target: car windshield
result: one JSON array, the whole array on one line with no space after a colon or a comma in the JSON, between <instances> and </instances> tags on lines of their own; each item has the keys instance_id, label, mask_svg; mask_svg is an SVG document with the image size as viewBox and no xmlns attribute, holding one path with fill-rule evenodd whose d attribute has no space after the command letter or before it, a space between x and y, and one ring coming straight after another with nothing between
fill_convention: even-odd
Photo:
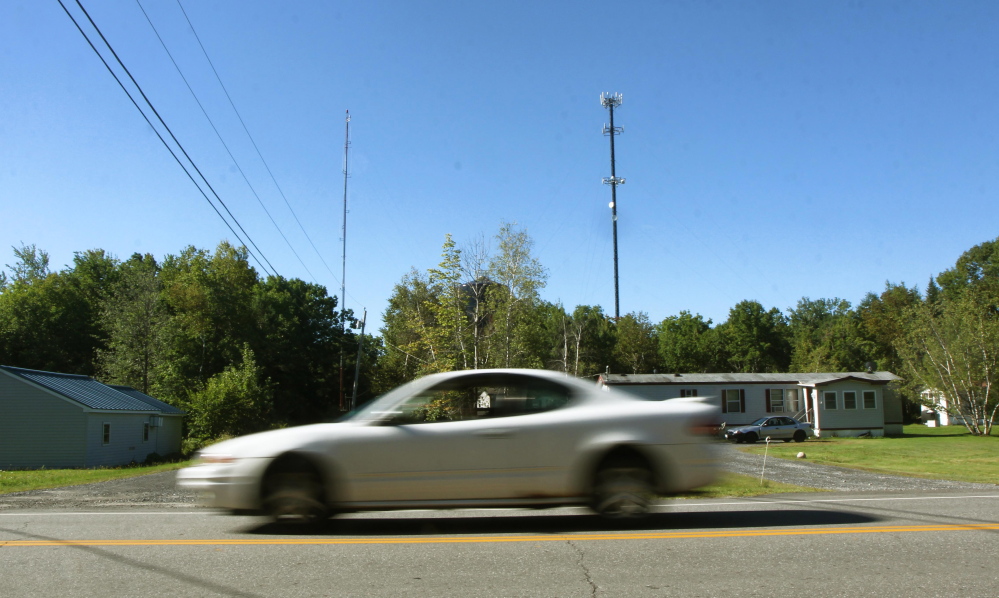
<instances>
[{"instance_id":1,"label":"car windshield","mask_svg":"<svg viewBox=\"0 0 999 598\"><path fill-rule=\"evenodd\" d=\"M756 426L761 426L770 418L766 417L764 417L756 420L749 425Z\"/></svg>"},{"instance_id":2,"label":"car windshield","mask_svg":"<svg viewBox=\"0 0 999 598\"><path fill-rule=\"evenodd\" d=\"M345 417L343 421L365 421L383 419L388 415L397 412L399 404L405 401L412 394L413 388L424 384L418 379L398 387L360 407L355 411Z\"/></svg>"},{"instance_id":3,"label":"car windshield","mask_svg":"<svg viewBox=\"0 0 999 598\"><path fill-rule=\"evenodd\" d=\"M401 424L479 419L531 414L560 408L570 401L572 393L568 387L539 377L506 373L487 372L479 374L469 374L442 380L418 381L401 387L363 407L347 419L353 421L383 420Z\"/></svg>"}]
</instances>

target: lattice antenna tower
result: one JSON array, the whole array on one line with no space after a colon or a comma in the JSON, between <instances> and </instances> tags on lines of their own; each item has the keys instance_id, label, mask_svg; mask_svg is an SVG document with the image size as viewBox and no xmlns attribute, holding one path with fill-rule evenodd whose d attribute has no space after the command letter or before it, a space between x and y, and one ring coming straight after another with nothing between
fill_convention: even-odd
<instances>
[{"instance_id":1,"label":"lattice antenna tower","mask_svg":"<svg viewBox=\"0 0 999 598\"><path fill-rule=\"evenodd\" d=\"M601 105L609 110L610 123L603 126L603 134L610 138L610 156L611 176L602 179L604 184L610 185L612 196L609 206L612 212L613 242L614 284L615 312L615 322L620 318L619 295L618 244L617 225L617 209L616 190L618 186L625 184L625 179L616 176L615 161L615 137L623 132L623 127L615 127L614 122L614 109L623 103L623 95L619 93L611 93L605 92L600 95Z\"/></svg>"}]
</instances>

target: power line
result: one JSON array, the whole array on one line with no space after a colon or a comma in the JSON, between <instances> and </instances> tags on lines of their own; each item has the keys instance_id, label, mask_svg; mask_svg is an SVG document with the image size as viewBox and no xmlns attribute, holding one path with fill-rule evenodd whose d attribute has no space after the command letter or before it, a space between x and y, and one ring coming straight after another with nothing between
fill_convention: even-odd
<instances>
[{"instance_id":1,"label":"power line","mask_svg":"<svg viewBox=\"0 0 999 598\"><path fill-rule=\"evenodd\" d=\"M289 241L266 207L237 160L231 151L184 74L142 5L140 0L135 0L174 66L215 133L230 157L257 201L292 252L312 279L316 279Z\"/></svg>"},{"instance_id":2,"label":"power line","mask_svg":"<svg viewBox=\"0 0 999 598\"><path fill-rule=\"evenodd\" d=\"M276 275L276 269L273 273L264 266L261 259L273 270L269 262L208 181L158 112L137 82L79 0L75 1L90 23L143 98L145 102L182 153L207 187L235 224L243 233L260 256L260 259L253 253L215 206L184 164L162 136L125 86L101 54L77 21L66 7L62 0L58 0L63 9L118 83L171 154L231 231L263 270L269 275Z\"/></svg>"},{"instance_id":3,"label":"power line","mask_svg":"<svg viewBox=\"0 0 999 598\"><path fill-rule=\"evenodd\" d=\"M236 115L261 161L278 191L302 232L329 273L338 283L340 281L326 262L299 219L261 152L232 99L221 79L201 40L180 0L176 0L205 56Z\"/></svg>"},{"instance_id":4,"label":"power line","mask_svg":"<svg viewBox=\"0 0 999 598\"><path fill-rule=\"evenodd\" d=\"M128 97L128 98L139 112L145 120L146 122L156 135L160 141L170 154L177 163L184 171L184 172L191 181L208 203L226 226L229 230L236 238L243 247L246 248L246 252L250 255L260 268L266 272L267 270L254 253L247 248L246 244L229 222L222 214L198 183L198 182L187 168L187 167L170 145L163 137L153 124L152 122L136 101L132 94L111 67L101 54L100 52L80 25L77 21L75 17L70 13L65 4L63 4L62 0L58 0L59 4L66 13L66 14L76 27L76 28L87 42L87 43L104 65L104 67L108 69L108 71L111 75ZM77 4L79 4L79 0L77 0ZM84 6L80 6L81 10ZM86 13L85 9L83 13ZM104 43L107 43L106 39ZM152 105L149 106L152 108ZM190 157L187 158L190 160ZM135 81L133 78L133 82ZM148 102L148 98L146 101ZM219 201L221 202L221 198Z\"/></svg>"}]
</instances>

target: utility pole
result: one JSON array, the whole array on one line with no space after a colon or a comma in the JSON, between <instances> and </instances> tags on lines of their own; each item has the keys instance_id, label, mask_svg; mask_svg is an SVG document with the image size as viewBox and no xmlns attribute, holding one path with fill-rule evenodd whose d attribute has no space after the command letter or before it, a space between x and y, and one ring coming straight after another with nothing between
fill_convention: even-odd
<instances>
[{"instance_id":1,"label":"utility pole","mask_svg":"<svg viewBox=\"0 0 999 598\"><path fill-rule=\"evenodd\" d=\"M350 410L353 411L357 406L357 396L359 377L359 373L362 353L363 339L366 321L366 307L363 312L363 318L359 323L359 325L361 332L358 338L358 347L357 356L355 364L355 371L353 383L353 390L350 405ZM353 328L358 328L358 322L355 320Z\"/></svg>"},{"instance_id":2,"label":"utility pole","mask_svg":"<svg viewBox=\"0 0 999 598\"><path fill-rule=\"evenodd\" d=\"M347 209L348 154L350 142L349 137L349 127L350 119L349 110L347 110L345 121L345 136L343 169L344 181L343 206L342 235L342 260L341 293L340 297L341 327L339 366L339 408L341 412L346 410L344 384L344 355L345 317L346 313L345 302L346 241Z\"/></svg>"},{"instance_id":3,"label":"utility pole","mask_svg":"<svg viewBox=\"0 0 999 598\"><path fill-rule=\"evenodd\" d=\"M610 137L610 155L611 177L603 179L603 183L611 186L612 198L610 205L612 212L613 240L614 284L615 308L615 321L619 320L620 316L619 297L618 266L617 219L616 187L625 183L625 179L616 177L614 140L615 136L623 133L623 127L614 127L614 108L621 105L623 101L623 95L618 93L605 93L600 94L601 105L609 109L610 125L604 125L603 134Z\"/></svg>"}]
</instances>

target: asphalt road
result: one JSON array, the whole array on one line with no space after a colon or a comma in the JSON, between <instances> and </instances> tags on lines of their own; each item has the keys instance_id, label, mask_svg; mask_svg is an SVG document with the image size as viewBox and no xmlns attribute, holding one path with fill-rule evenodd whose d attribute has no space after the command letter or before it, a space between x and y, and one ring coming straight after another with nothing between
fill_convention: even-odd
<instances>
[{"instance_id":1,"label":"asphalt road","mask_svg":"<svg viewBox=\"0 0 999 598\"><path fill-rule=\"evenodd\" d=\"M306 532L271 524L257 518L222 516L175 502L169 506L138 502L80 509L27 506L0 508L0 596L40 596L532 596L999 596L999 489L983 491L843 492L776 496L741 500L680 500L663 503L650 519L629 527L613 526L580 510L521 511L497 510L363 514L335 519L322 528Z\"/></svg>"}]
</instances>

